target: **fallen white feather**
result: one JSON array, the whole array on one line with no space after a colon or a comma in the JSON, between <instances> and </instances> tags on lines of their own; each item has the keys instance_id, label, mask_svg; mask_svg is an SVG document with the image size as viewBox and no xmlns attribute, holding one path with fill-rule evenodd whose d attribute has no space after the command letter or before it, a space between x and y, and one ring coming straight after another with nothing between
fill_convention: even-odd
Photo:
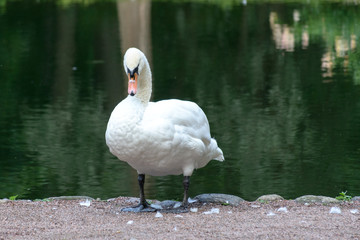
<instances>
[{"instance_id":1,"label":"fallen white feather","mask_svg":"<svg viewBox=\"0 0 360 240\"><path fill-rule=\"evenodd\" d=\"M275 216L276 214L274 212L270 211L267 215L268 216Z\"/></svg>"},{"instance_id":2,"label":"fallen white feather","mask_svg":"<svg viewBox=\"0 0 360 240\"><path fill-rule=\"evenodd\" d=\"M213 208L209 211L207 211L202 214L211 214L215 213L218 214L219 212L219 208Z\"/></svg>"},{"instance_id":3,"label":"fallen white feather","mask_svg":"<svg viewBox=\"0 0 360 240\"><path fill-rule=\"evenodd\" d=\"M198 212L198 208L190 208L190 211L195 213Z\"/></svg>"},{"instance_id":4,"label":"fallen white feather","mask_svg":"<svg viewBox=\"0 0 360 240\"><path fill-rule=\"evenodd\" d=\"M129 225L130 225L134 223L135 222L131 220L126 223Z\"/></svg>"},{"instance_id":5,"label":"fallen white feather","mask_svg":"<svg viewBox=\"0 0 360 240\"><path fill-rule=\"evenodd\" d=\"M164 216L159 212L157 212L155 216L157 218L162 218Z\"/></svg>"},{"instance_id":6,"label":"fallen white feather","mask_svg":"<svg viewBox=\"0 0 360 240\"><path fill-rule=\"evenodd\" d=\"M163 209L161 205L157 204L152 204L150 205L152 208L159 209Z\"/></svg>"},{"instance_id":7,"label":"fallen white feather","mask_svg":"<svg viewBox=\"0 0 360 240\"><path fill-rule=\"evenodd\" d=\"M232 211L228 211L228 214L232 214L233 212Z\"/></svg>"},{"instance_id":8,"label":"fallen white feather","mask_svg":"<svg viewBox=\"0 0 360 240\"><path fill-rule=\"evenodd\" d=\"M349 211L353 214L355 214L359 213L359 210L358 209L352 209Z\"/></svg>"},{"instance_id":9,"label":"fallen white feather","mask_svg":"<svg viewBox=\"0 0 360 240\"><path fill-rule=\"evenodd\" d=\"M252 204L251 207L254 208L260 208L260 205Z\"/></svg>"},{"instance_id":10,"label":"fallen white feather","mask_svg":"<svg viewBox=\"0 0 360 240\"><path fill-rule=\"evenodd\" d=\"M176 203L175 203L173 208L178 208L182 205L180 204L182 203L178 202Z\"/></svg>"},{"instance_id":11,"label":"fallen white feather","mask_svg":"<svg viewBox=\"0 0 360 240\"><path fill-rule=\"evenodd\" d=\"M80 205L83 206L89 207L91 203L92 202L88 199L85 200L87 201L80 202Z\"/></svg>"},{"instance_id":12,"label":"fallen white feather","mask_svg":"<svg viewBox=\"0 0 360 240\"><path fill-rule=\"evenodd\" d=\"M193 203L199 201L196 199L191 199L189 196L188 201L188 203Z\"/></svg>"},{"instance_id":13,"label":"fallen white feather","mask_svg":"<svg viewBox=\"0 0 360 240\"><path fill-rule=\"evenodd\" d=\"M338 207L333 207L331 208L329 213L340 214L341 214L341 209Z\"/></svg>"},{"instance_id":14,"label":"fallen white feather","mask_svg":"<svg viewBox=\"0 0 360 240\"><path fill-rule=\"evenodd\" d=\"M280 208L276 210L279 212L283 212L287 213L288 211L286 207L280 207Z\"/></svg>"},{"instance_id":15,"label":"fallen white feather","mask_svg":"<svg viewBox=\"0 0 360 240\"><path fill-rule=\"evenodd\" d=\"M183 218L183 216L181 215L175 215L176 218Z\"/></svg>"}]
</instances>

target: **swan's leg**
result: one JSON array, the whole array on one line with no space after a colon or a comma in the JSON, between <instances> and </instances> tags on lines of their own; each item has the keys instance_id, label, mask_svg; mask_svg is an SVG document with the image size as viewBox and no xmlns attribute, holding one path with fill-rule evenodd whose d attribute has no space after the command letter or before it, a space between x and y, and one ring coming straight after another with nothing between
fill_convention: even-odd
<instances>
[{"instance_id":1,"label":"swan's leg","mask_svg":"<svg viewBox=\"0 0 360 240\"><path fill-rule=\"evenodd\" d=\"M144 208L149 207L149 205L146 201L144 191L145 175L146 174L138 174L138 182L140 190L140 205L144 206Z\"/></svg>"},{"instance_id":2,"label":"swan's leg","mask_svg":"<svg viewBox=\"0 0 360 240\"><path fill-rule=\"evenodd\" d=\"M120 211L127 212L153 212L157 210L153 208L152 208L148 202L146 201L144 192L145 174L138 174L138 180L140 191L140 201L139 205L132 207L124 208Z\"/></svg>"},{"instance_id":3,"label":"swan's leg","mask_svg":"<svg viewBox=\"0 0 360 240\"><path fill-rule=\"evenodd\" d=\"M182 204L184 208L187 208L188 204L188 191L190 183L190 176L184 176L183 180L184 194L183 202Z\"/></svg>"}]
</instances>

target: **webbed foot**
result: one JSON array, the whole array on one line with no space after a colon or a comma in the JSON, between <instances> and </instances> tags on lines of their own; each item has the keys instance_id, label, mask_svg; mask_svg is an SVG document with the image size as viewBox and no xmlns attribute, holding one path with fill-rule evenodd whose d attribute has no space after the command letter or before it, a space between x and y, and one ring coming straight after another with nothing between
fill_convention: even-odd
<instances>
[{"instance_id":1,"label":"webbed foot","mask_svg":"<svg viewBox=\"0 0 360 240\"><path fill-rule=\"evenodd\" d=\"M120 210L123 212L132 212L136 213L143 212L154 212L158 210L156 209L151 207L149 203L146 202L145 204L141 204L141 203L138 205L131 207L127 207Z\"/></svg>"}]
</instances>

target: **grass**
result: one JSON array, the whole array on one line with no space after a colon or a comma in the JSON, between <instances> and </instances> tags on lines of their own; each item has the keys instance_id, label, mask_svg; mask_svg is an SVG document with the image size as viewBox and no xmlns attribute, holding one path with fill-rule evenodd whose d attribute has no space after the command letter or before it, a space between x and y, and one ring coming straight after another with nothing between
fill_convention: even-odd
<instances>
[{"instance_id":1,"label":"grass","mask_svg":"<svg viewBox=\"0 0 360 240\"><path fill-rule=\"evenodd\" d=\"M15 199L19 196L17 195L13 196L11 196L10 195L9 200L13 200L11 201L15 200L17 200Z\"/></svg>"},{"instance_id":2,"label":"grass","mask_svg":"<svg viewBox=\"0 0 360 240\"><path fill-rule=\"evenodd\" d=\"M34 201L48 202L52 201L48 198L43 198L45 199L35 199Z\"/></svg>"},{"instance_id":3,"label":"grass","mask_svg":"<svg viewBox=\"0 0 360 240\"><path fill-rule=\"evenodd\" d=\"M346 191L344 192L339 193L339 196L336 197L337 200L346 201L351 201L352 197L352 196L345 194L348 192Z\"/></svg>"}]
</instances>

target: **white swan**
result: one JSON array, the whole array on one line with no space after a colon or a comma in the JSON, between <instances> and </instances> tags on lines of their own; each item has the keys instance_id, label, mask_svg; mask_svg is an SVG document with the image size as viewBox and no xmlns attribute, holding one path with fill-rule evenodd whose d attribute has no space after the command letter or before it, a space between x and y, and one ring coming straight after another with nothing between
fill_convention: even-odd
<instances>
[{"instance_id":1,"label":"white swan","mask_svg":"<svg viewBox=\"0 0 360 240\"><path fill-rule=\"evenodd\" d=\"M115 107L108 122L105 138L111 153L137 170L140 189L140 205L136 207L139 211L150 207L145 199L143 188L146 174L157 176L184 174L184 192L183 205L186 209L188 202L189 179L195 169L203 167L212 159L224 161L224 156L215 139L211 138L209 124L206 116L199 106L193 102L177 100L165 100L157 102L149 102L152 88L151 70L146 57L141 51L135 48L129 48L124 56L124 67L128 77L128 96Z\"/></svg>"}]
</instances>

